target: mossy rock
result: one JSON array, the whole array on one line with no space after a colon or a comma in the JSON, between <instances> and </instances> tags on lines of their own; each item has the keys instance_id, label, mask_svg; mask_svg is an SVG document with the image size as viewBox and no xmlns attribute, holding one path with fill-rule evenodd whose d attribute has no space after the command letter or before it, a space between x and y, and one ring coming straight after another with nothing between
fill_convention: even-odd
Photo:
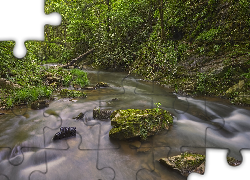
<instances>
[{"instance_id":1,"label":"mossy rock","mask_svg":"<svg viewBox=\"0 0 250 180\"><path fill-rule=\"evenodd\" d=\"M96 108L94 109L93 110L93 117L94 119L98 119L102 120L103 119L110 119L111 113L112 115L113 110L104 109Z\"/></svg>"},{"instance_id":2,"label":"mossy rock","mask_svg":"<svg viewBox=\"0 0 250 180\"><path fill-rule=\"evenodd\" d=\"M73 119L80 120L78 119L83 119L84 115L84 113L80 113L78 116L71 118Z\"/></svg>"},{"instance_id":3,"label":"mossy rock","mask_svg":"<svg viewBox=\"0 0 250 180\"><path fill-rule=\"evenodd\" d=\"M98 82L96 85L96 87L100 88L101 87L108 87L110 86L106 83L102 82Z\"/></svg>"},{"instance_id":4,"label":"mossy rock","mask_svg":"<svg viewBox=\"0 0 250 180\"><path fill-rule=\"evenodd\" d=\"M38 100L31 103L31 109L37 110L42 109L48 107L49 107L49 102L45 100Z\"/></svg>"},{"instance_id":5,"label":"mossy rock","mask_svg":"<svg viewBox=\"0 0 250 180\"><path fill-rule=\"evenodd\" d=\"M161 158L159 161L160 163L164 165L172 168L179 171L183 176L187 177L190 173L195 172L200 174L204 174L205 160L205 155L196 154L185 152L180 155L174 156L167 158Z\"/></svg>"},{"instance_id":6,"label":"mossy rock","mask_svg":"<svg viewBox=\"0 0 250 180\"><path fill-rule=\"evenodd\" d=\"M83 91L71 90L66 89L62 89L60 92L60 95L64 98L70 97L74 98L75 97L80 97L78 98L83 97L87 97L85 93Z\"/></svg>"},{"instance_id":7,"label":"mossy rock","mask_svg":"<svg viewBox=\"0 0 250 180\"><path fill-rule=\"evenodd\" d=\"M158 161L162 164L168 167L170 167L174 169L179 171L183 176L187 177L190 173L195 172L200 174L204 174L205 168L205 155L198 154L186 152L180 155L174 156L167 158L162 158ZM228 163L232 166L237 166L241 164L241 161L238 160L232 157L227 157L227 159Z\"/></svg>"},{"instance_id":8,"label":"mossy rock","mask_svg":"<svg viewBox=\"0 0 250 180\"><path fill-rule=\"evenodd\" d=\"M145 140L150 136L154 135L160 131L165 129L169 129L170 125L174 124L173 123L173 118L171 114L167 111L159 108L156 108L152 109L147 109L143 110L137 109L117 110L112 113L110 117L111 119L111 125L114 127L110 130L109 134L110 138L121 140L135 139L139 138L143 140Z\"/></svg>"},{"instance_id":9,"label":"mossy rock","mask_svg":"<svg viewBox=\"0 0 250 180\"><path fill-rule=\"evenodd\" d=\"M237 166L241 164L242 162L232 157L227 157L227 161L229 165L233 166Z\"/></svg>"}]
</instances>

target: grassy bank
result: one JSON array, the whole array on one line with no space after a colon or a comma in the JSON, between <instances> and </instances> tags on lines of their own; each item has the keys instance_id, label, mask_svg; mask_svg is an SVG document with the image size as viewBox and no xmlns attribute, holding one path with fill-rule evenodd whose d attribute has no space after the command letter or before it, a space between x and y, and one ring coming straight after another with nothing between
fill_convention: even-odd
<instances>
[{"instance_id":1,"label":"grassy bank","mask_svg":"<svg viewBox=\"0 0 250 180\"><path fill-rule=\"evenodd\" d=\"M82 71L83 70L75 69L67 70L60 67L53 66L46 68L43 66L33 64L33 71L28 70L29 66L20 66L23 67L19 69L13 68L15 72L11 71L5 78L1 78L0 89L0 107L3 109L9 109L16 105L28 104L35 101L43 99L51 99L53 92L58 92L63 88L71 86L76 87L74 86L84 87L89 83L86 72Z\"/></svg>"}]
</instances>

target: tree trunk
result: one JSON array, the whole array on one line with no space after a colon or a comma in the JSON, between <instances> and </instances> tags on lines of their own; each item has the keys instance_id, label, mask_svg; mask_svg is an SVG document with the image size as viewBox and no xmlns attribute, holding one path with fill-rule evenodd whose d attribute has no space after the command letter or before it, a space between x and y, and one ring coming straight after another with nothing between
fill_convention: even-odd
<instances>
[{"instance_id":1,"label":"tree trunk","mask_svg":"<svg viewBox=\"0 0 250 180\"><path fill-rule=\"evenodd\" d=\"M111 32L110 31L110 27L108 26L110 26L110 22L109 15L107 15L107 33ZM106 0L106 4L108 7L108 13L110 13L110 1L108 0Z\"/></svg>"},{"instance_id":2,"label":"tree trunk","mask_svg":"<svg viewBox=\"0 0 250 180\"><path fill-rule=\"evenodd\" d=\"M164 26L163 11L163 0L159 0L159 9L160 17L161 31L161 41L164 42L165 40L165 35Z\"/></svg>"},{"instance_id":3,"label":"tree trunk","mask_svg":"<svg viewBox=\"0 0 250 180\"><path fill-rule=\"evenodd\" d=\"M61 66L64 68L74 65L76 63L78 63L84 59L91 53L96 49L94 48L91 49L85 53L72 60L71 61L71 62L66 65Z\"/></svg>"}]
</instances>

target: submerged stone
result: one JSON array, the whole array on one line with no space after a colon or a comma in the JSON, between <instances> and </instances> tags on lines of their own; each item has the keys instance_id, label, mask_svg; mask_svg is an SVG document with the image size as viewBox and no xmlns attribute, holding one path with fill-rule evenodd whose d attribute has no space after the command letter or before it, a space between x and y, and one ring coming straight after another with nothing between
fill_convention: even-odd
<instances>
[{"instance_id":1,"label":"submerged stone","mask_svg":"<svg viewBox=\"0 0 250 180\"><path fill-rule=\"evenodd\" d=\"M84 113L81 113L77 116L72 118L78 120L80 119L83 119L84 115Z\"/></svg>"},{"instance_id":2,"label":"submerged stone","mask_svg":"<svg viewBox=\"0 0 250 180\"><path fill-rule=\"evenodd\" d=\"M49 103L45 100L38 100L31 103L31 109L37 110L42 109L48 107L49 107Z\"/></svg>"},{"instance_id":3,"label":"submerged stone","mask_svg":"<svg viewBox=\"0 0 250 180\"><path fill-rule=\"evenodd\" d=\"M76 137L76 127L61 127L60 130L60 132L58 132L54 135L53 140L58 140L70 137Z\"/></svg>"},{"instance_id":4,"label":"submerged stone","mask_svg":"<svg viewBox=\"0 0 250 180\"><path fill-rule=\"evenodd\" d=\"M110 130L109 135L109 137L112 138L120 140L134 139L139 138L145 140L147 139L147 137L151 136L157 133L162 130L166 129L168 130L170 126L173 122L173 118L171 114L167 111L159 108L155 108L153 109L147 109L143 110L137 109L117 110L112 113L110 117L111 119L111 125L114 127Z\"/></svg>"},{"instance_id":5,"label":"submerged stone","mask_svg":"<svg viewBox=\"0 0 250 180\"><path fill-rule=\"evenodd\" d=\"M100 82L96 84L96 87L100 87L98 88L103 87L109 87L109 85L108 84L103 82Z\"/></svg>"},{"instance_id":6,"label":"submerged stone","mask_svg":"<svg viewBox=\"0 0 250 180\"><path fill-rule=\"evenodd\" d=\"M130 147L132 148L136 148L137 149L141 147L141 142L139 141L133 141L129 143Z\"/></svg>"},{"instance_id":7,"label":"submerged stone","mask_svg":"<svg viewBox=\"0 0 250 180\"><path fill-rule=\"evenodd\" d=\"M113 105L115 103L120 101L120 99L116 98L114 98L108 101L106 101L107 105Z\"/></svg>"},{"instance_id":8,"label":"submerged stone","mask_svg":"<svg viewBox=\"0 0 250 180\"><path fill-rule=\"evenodd\" d=\"M149 147L141 147L137 149L137 153L147 153L151 151L151 148Z\"/></svg>"},{"instance_id":9,"label":"submerged stone","mask_svg":"<svg viewBox=\"0 0 250 180\"><path fill-rule=\"evenodd\" d=\"M94 90L98 88L96 87L85 87L82 89L87 90Z\"/></svg>"},{"instance_id":10,"label":"submerged stone","mask_svg":"<svg viewBox=\"0 0 250 180\"><path fill-rule=\"evenodd\" d=\"M99 120L104 119L110 119L111 113L112 115L113 110L109 110L105 109L96 108L94 109L93 110L93 118L96 119L101 119Z\"/></svg>"}]
</instances>

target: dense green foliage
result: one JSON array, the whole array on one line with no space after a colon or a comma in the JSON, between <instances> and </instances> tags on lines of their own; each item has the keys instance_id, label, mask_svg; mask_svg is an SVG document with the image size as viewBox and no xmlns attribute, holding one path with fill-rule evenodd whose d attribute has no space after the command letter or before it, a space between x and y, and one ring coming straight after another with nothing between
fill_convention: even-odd
<instances>
[{"instance_id":1,"label":"dense green foliage","mask_svg":"<svg viewBox=\"0 0 250 180\"><path fill-rule=\"evenodd\" d=\"M41 85L44 78L39 65L51 62L66 63L90 49L96 48L95 53L89 56L85 62L99 68L125 70L143 75L147 80L155 80L163 84L168 84L177 91L187 92L187 88L193 93L213 94L223 96L226 91L240 80L244 80L245 84L241 92L249 93L250 85L249 79L250 71L249 51L250 47L249 37L250 33L250 1L244 0L138 0L45 0L45 13L59 12L63 18L60 27L45 26L45 41L29 41L25 43L28 53L23 59L16 59L12 53L15 42L0 42L0 76L25 87ZM75 72L80 78L72 80L72 76L59 69L59 77L63 85L68 86L71 81L73 85L78 84L82 87L87 84L86 75ZM233 99L238 91L229 95Z\"/></svg>"}]
</instances>

